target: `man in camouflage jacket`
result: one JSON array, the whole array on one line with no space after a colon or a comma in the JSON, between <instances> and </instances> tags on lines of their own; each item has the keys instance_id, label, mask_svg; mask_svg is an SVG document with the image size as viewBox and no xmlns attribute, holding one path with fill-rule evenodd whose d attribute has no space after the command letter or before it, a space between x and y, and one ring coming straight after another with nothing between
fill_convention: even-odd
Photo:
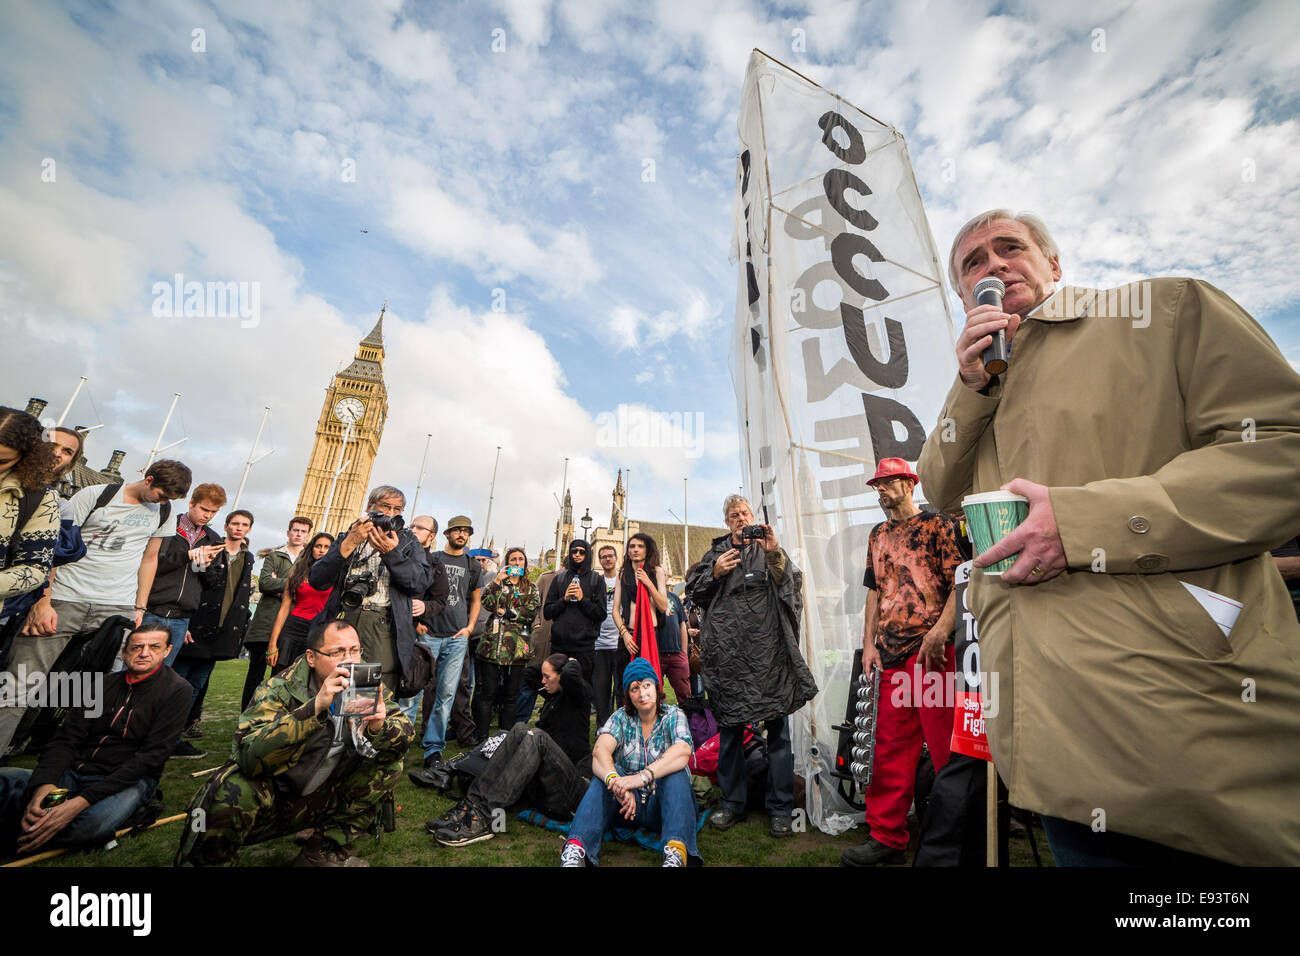
<instances>
[{"instance_id":1,"label":"man in camouflage jacket","mask_svg":"<svg viewBox=\"0 0 1300 956\"><path fill-rule=\"evenodd\" d=\"M394 790L403 768L402 758L414 736L414 727L386 689L375 715L352 726L346 720L337 734L329 706L348 681L342 662L360 660L360 642L355 627L333 620L314 636L309 650L295 666L261 685L241 719L235 736L230 763L218 770L190 802L186 827L175 864L215 865L236 863L239 848L307 828L314 831L295 864L315 866L365 866L367 862L353 855L352 843L374 823L381 801Z\"/></svg>"}]
</instances>

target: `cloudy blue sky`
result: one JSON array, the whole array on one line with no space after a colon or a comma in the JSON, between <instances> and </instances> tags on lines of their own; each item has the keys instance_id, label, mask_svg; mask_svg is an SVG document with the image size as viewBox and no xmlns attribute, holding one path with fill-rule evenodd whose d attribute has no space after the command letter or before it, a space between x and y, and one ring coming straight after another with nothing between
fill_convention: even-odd
<instances>
[{"instance_id":1,"label":"cloudy blue sky","mask_svg":"<svg viewBox=\"0 0 1300 956\"><path fill-rule=\"evenodd\" d=\"M526 542L532 554L552 533L564 456L576 505L606 523L616 468L631 467L634 518L667 521L690 477L692 521L713 523L720 497L740 483L736 411L727 362L737 283L730 254L738 98L750 49L765 49L905 133L939 248L971 213L999 204L1041 212L1057 232L1068 282L1100 284L1159 274L1193 274L1219 284L1253 313L1300 368L1300 124L1300 5L1293 3L1097 3L1082 12L1057 4L946 2L528 2L315 4L293 3L10 3L0 13L0 322L4 404L40 395L60 409L82 374L91 380L70 417L99 428L88 446L94 466L122 447L129 469L141 466L175 390L184 396L168 437L200 478L235 487L264 405L274 409L263 444L275 453L254 468L243 502L259 514L256 544L272 544L296 502L325 385L370 327L385 298L391 414L374 476L413 492L426 433L436 436L419 509L484 517L494 447L504 447L492 523L497 541ZM178 273L198 281L258 282L261 319L154 317L152 286ZM600 445L598 423L621 404L692 423L668 448Z\"/></svg>"}]
</instances>

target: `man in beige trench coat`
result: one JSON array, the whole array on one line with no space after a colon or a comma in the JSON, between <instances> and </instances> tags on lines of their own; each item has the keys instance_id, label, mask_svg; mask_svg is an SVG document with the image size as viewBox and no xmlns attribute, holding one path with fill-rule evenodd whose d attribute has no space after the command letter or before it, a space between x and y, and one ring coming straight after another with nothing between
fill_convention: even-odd
<instances>
[{"instance_id":1,"label":"man in beige trench coat","mask_svg":"<svg viewBox=\"0 0 1300 956\"><path fill-rule=\"evenodd\" d=\"M1252 318L1219 289L1192 279L1155 279L1118 290L1055 289L1061 274L1056 247L1039 219L995 209L963 226L950 255L950 275L969 312L957 345L958 375L917 469L929 502L946 511L958 509L964 495L1005 488L1030 499L1029 517L1014 533L975 561L981 567L1018 551L1020 557L1001 578L973 575L969 601L979 623L984 666L999 682L999 710L987 727L991 750L1014 804L1043 813L1054 852L1063 863L1186 862L1178 851L1242 865L1300 865L1300 632L1284 583L1266 552L1300 529L1300 378ZM1227 634L1184 585L1192 585L1242 604ZM1012 348L1007 372L992 378L983 369L981 353L999 327ZM988 275L1006 284L1003 306L974 306L973 286Z\"/></svg>"}]
</instances>

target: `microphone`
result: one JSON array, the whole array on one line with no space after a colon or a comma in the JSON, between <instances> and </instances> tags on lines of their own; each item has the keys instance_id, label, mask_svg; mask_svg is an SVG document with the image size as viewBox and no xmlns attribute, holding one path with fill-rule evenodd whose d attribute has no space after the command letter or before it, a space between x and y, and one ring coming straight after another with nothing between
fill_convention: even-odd
<instances>
[{"instance_id":1,"label":"microphone","mask_svg":"<svg viewBox=\"0 0 1300 956\"><path fill-rule=\"evenodd\" d=\"M993 342L985 350L982 357L985 371L992 375L1000 375L1006 371L1008 364L1008 353L1004 328L993 332ZM1001 309L1005 290L1004 282L994 277L985 277L974 286L973 294L977 305L991 304Z\"/></svg>"}]
</instances>

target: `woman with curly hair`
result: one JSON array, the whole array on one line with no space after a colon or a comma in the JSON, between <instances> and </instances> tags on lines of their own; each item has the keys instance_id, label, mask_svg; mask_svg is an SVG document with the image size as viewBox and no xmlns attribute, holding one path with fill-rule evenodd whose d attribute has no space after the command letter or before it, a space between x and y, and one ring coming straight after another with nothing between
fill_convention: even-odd
<instances>
[{"instance_id":1,"label":"woman with curly hair","mask_svg":"<svg viewBox=\"0 0 1300 956\"><path fill-rule=\"evenodd\" d=\"M43 587L51 565L60 527L60 513L56 494L48 486L56 467L56 459L39 420L26 412L0 406L0 603ZM0 634L12 634L12 628L7 628L9 614L0 609ZM7 658L9 646L0 646L0 660Z\"/></svg>"}]
</instances>

